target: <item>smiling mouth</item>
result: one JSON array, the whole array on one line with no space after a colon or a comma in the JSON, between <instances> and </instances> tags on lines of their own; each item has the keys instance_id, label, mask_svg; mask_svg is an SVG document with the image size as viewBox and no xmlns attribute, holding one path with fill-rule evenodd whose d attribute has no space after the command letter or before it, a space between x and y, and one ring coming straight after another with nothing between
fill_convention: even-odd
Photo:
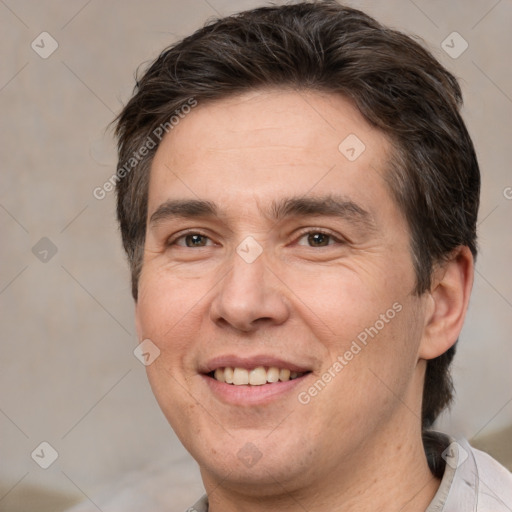
<instances>
[{"instance_id":1,"label":"smiling mouth","mask_svg":"<svg viewBox=\"0 0 512 512\"><path fill-rule=\"evenodd\" d=\"M311 372L297 372L284 368L258 366L257 368L250 369L235 367L228 367L218 368L207 375L219 382L236 386L259 386L279 382L284 382L302 377Z\"/></svg>"}]
</instances>

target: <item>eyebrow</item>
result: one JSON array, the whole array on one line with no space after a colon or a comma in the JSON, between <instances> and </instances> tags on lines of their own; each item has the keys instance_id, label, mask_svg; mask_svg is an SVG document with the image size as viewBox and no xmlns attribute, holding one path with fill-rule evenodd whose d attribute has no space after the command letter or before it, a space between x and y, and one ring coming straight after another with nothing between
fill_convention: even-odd
<instances>
[{"instance_id":1,"label":"eyebrow","mask_svg":"<svg viewBox=\"0 0 512 512\"><path fill-rule=\"evenodd\" d=\"M304 217L309 216L330 216L348 220L370 229L376 228L372 215L362 207L353 201L345 197L332 194L323 196L307 197L293 197L278 201L273 201L271 207L271 218L276 221L289 217L294 216Z\"/></svg>"},{"instance_id":2,"label":"eyebrow","mask_svg":"<svg viewBox=\"0 0 512 512\"><path fill-rule=\"evenodd\" d=\"M304 196L285 198L272 201L266 217L276 222L289 217L303 217L330 216L348 220L368 230L374 230L376 225L372 215L366 210L352 200L338 195L331 194L323 196L305 197ZM220 209L214 202L196 199L174 199L166 201L160 205L151 216L148 224L153 225L175 218L206 218L221 217Z\"/></svg>"},{"instance_id":3,"label":"eyebrow","mask_svg":"<svg viewBox=\"0 0 512 512\"><path fill-rule=\"evenodd\" d=\"M214 217L218 216L218 209L215 203L209 201L189 199L189 200L175 199L177 200L168 200L158 206L154 213L151 215L149 223L152 225L174 218L187 218L210 217Z\"/></svg>"}]
</instances>

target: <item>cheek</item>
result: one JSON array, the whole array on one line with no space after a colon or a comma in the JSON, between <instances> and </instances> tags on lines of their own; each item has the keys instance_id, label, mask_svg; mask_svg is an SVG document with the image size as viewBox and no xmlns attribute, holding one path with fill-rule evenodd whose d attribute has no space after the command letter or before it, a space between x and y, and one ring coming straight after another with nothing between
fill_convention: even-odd
<instances>
[{"instance_id":1,"label":"cheek","mask_svg":"<svg viewBox=\"0 0 512 512\"><path fill-rule=\"evenodd\" d=\"M411 382L417 365L417 356L421 333L417 309L410 298L402 298L400 302L396 301L391 304L384 304L381 310L376 310L372 317L367 319L367 325L363 326L352 338L351 348L344 354L353 359L347 366L347 374L351 374L354 382L359 381L358 391L362 399L368 400L370 396L374 403L376 408L383 406L387 403L397 403L397 397L404 397ZM350 352L359 352L353 357Z\"/></svg>"},{"instance_id":2,"label":"cheek","mask_svg":"<svg viewBox=\"0 0 512 512\"><path fill-rule=\"evenodd\" d=\"M302 307L304 314L308 316L317 337L328 351L323 370L335 375L336 384L330 389L351 394L354 403L367 403L371 394L377 402L385 400L390 394L386 387L402 392L410 379L416 364L417 350L421 335L418 322L417 300L409 294L412 276L401 276L390 269L358 265L356 272L353 268L344 267L317 274L316 279L308 277L302 280L301 293L310 309Z\"/></svg>"},{"instance_id":3,"label":"cheek","mask_svg":"<svg viewBox=\"0 0 512 512\"><path fill-rule=\"evenodd\" d=\"M195 375L194 356L195 352L194 347L200 342L203 313L201 313L201 298L205 297L206 290L200 290L200 282L195 286L186 285L160 272L141 274L139 297L136 307L136 315L139 339L149 339L160 349L160 355L153 364L146 367L150 383L162 407L167 407L169 403L175 403L179 399L180 389L187 385L186 380Z\"/></svg>"},{"instance_id":4,"label":"cheek","mask_svg":"<svg viewBox=\"0 0 512 512\"><path fill-rule=\"evenodd\" d=\"M330 353L328 366L322 371L335 375L322 391L317 392L311 388L302 390L311 398L312 407L329 412L327 426L323 426L333 437L340 431L346 432L354 441L370 429L377 429L399 408L403 407L403 403L408 403L409 390L416 367L416 356L419 337L419 332L410 316L414 313L404 304L397 305L389 304L389 307L372 310L369 315L359 317L360 326L352 325L343 336L333 340L328 349ZM387 323L379 317L381 313L386 315Z\"/></svg>"},{"instance_id":5,"label":"cheek","mask_svg":"<svg viewBox=\"0 0 512 512\"><path fill-rule=\"evenodd\" d=\"M136 308L137 324L140 330L139 336L152 339L157 344L164 343L164 340L173 339L172 333L177 331L194 313L194 308L198 306L206 291L201 288L201 280L196 281L193 285L189 283L185 284L179 280L173 277L171 273L148 268L141 273L139 284L139 293Z\"/></svg>"},{"instance_id":6,"label":"cheek","mask_svg":"<svg viewBox=\"0 0 512 512\"><path fill-rule=\"evenodd\" d=\"M139 293L136 309L136 316L140 339L150 339L160 349L160 355L153 363L146 367L147 376L154 394L161 408L171 425L180 432L184 429L183 425L190 427L191 422L186 419L197 414L195 403L184 390L188 388L188 380L194 372L191 357L191 347L198 338L199 325L194 317L198 308L199 294L197 288L180 286L177 280L161 272L148 271L141 274L139 285Z\"/></svg>"},{"instance_id":7,"label":"cheek","mask_svg":"<svg viewBox=\"0 0 512 512\"><path fill-rule=\"evenodd\" d=\"M392 306L402 294L396 284L392 287L384 277L386 272L375 264L364 264L354 259L335 266L312 269L297 269L289 268L283 272L283 279L293 294L294 307L315 332L316 336L331 348L333 355L338 355L348 349L347 345L361 334L362 339L365 335L365 329L373 327L377 321L379 332L384 325L380 319L381 314L387 315L385 321L397 315Z\"/></svg>"}]
</instances>

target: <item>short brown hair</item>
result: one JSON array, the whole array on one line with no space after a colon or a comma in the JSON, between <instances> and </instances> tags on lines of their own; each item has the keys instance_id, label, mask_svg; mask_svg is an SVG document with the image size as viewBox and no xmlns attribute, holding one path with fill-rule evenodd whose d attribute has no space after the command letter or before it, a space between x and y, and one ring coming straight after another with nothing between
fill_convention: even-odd
<instances>
[{"instance_id":1,"label":"short brown hair","mask_svg":"<svg viewBox=\"0 0 512 512\"><path fill-rule=\"evenodd\" d=\"M457 246L468 246L476 258L476 224L479 201L480 173L473 145L459 111L462 104L462 94L456 79L425 49L409 36L381 25L363 12L328 1L259 8L212 21L190 36L164 50L137 82L133 96L117 118L118 155L117 210L123 242L131 267L133 296L137 301L137 286L142 263L146 225L150 166L158 144L127 170L125 164L168 119L192 98L198 102L214 101L255 88L290 87L300 90L315 90L338 94L350 99L368 122L386 134L395 150L385 177L395 200L407 219L411 240L411 253L416 275L415 293L419 295L429 289L434 265L449 257ZM428 362L424 386L422 420L424 428L430 427L438 415L451 401L453 392L449 366L455 352L455 345L445 353Z\"/></svg>"}]
</instances>

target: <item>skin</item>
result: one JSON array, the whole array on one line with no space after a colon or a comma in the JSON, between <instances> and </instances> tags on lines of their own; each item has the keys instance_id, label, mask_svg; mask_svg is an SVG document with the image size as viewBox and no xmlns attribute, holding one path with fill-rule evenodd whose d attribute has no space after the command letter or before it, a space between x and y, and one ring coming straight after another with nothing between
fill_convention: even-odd
<instances>
[{"instance_id":1,"label":"skin","mask_svg":"<svg viewBox=\"0 0 512 512\"><path fill-rule=\"evenodd\" d=\"M426 360L440 355L454 343L462 327L473 279L473 261L468 248L458 248L447 263L436 269L431 290L419 297L412 293L415 283L408 227L383 178L392 148L385 135L370 126L348 100L336 95L283 89L256 91L197 106L162 141L153 161L150 178L147 232L135 319L140 340L151 339L162 353L147 369L150 383L161 408L181 441L199 463L212 512L290 510L421 511L429 505L440 483L429 472L421 441L421 399ZM269 355L299 364L312 370L289 391L258 405L228 403L213 391L200 371L207 360L225 354L245 356ZM268 214L271 202L290 197L323 197L335 193L366 211L371 227L351 217L296 215L273 219ZM299 403L298 394L307 391L350 347L353 341L398 302L402 309L306 404ZM152 224L151 215L169 199L201 199L216 203L219 213L212 217L164 217ZM367 148L352 162L337 147L350 134L356 134ZM235 250L247 236L255 238L263 253L249 264ZM256 463L247 464L239 454L250 451ZM184 237L185 230L204 235L193 239ZM314 236L320 229L333 237Z\"/></svg>"}]
</instances>

